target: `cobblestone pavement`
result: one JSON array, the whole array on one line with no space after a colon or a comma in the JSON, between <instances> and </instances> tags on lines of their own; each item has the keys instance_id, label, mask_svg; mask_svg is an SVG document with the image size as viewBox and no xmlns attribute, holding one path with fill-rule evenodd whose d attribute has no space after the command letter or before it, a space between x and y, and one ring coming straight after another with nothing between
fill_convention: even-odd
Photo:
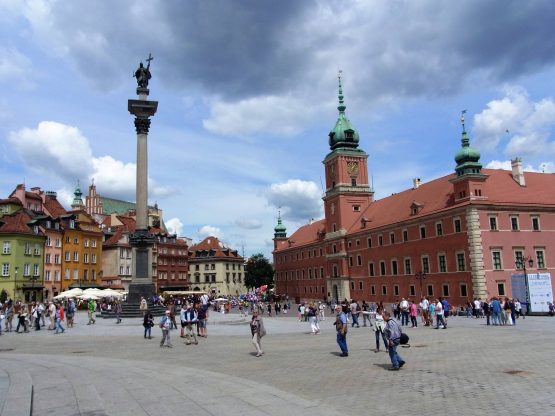
<instances>
[{"instance_id":1,"label":"cobblestone pavement","mask_svg":"<svg viewBox=\"0 0 555 416\"><path fill-rule=\"evenodd\" d=\"M450 318L447 330L437 330L424 327L405 329L410 337L411 348L399 348L407 364L400 372L389 372L389 356L384 352L374 353L374 333L368 328L350 328L348 338L350 354L347 358L339 357L331 318L321 322L321 335L310 335L309 323L299 323L293 316L264 318L268 334L263 340L264 357L256 358L250 341L248 325L236 315L211 314L207 339L199 338L199 345L185 345L177 330L171 331L173 348L159 348L160 330L155 326L152 340L144 339L139 319L128 319L119 325L113 320L98 319L96 325L86 326L86 315L78 314L76 327L58 335L46 330L24 334L4 333L0 338L0 412L1 416L24 415L160 415L178 411L190 415L283 415L309 412L321 415L364 415L370 413L384 415L481 415L540 415L555 414L554 373L555 317L532 317L518 320L515 327L486 327L484 319Z\"/></svg>"}]
</instances>

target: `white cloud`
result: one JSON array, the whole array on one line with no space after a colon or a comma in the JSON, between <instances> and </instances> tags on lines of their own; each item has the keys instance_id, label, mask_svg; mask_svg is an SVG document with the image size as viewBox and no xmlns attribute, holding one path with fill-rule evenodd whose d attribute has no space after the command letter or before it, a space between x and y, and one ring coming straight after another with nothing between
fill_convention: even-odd
<instances>
[{"instance_id":1,"label":"white cloud","mask_svg":"<svg viewBox=\"0 0 555 416\"><path fill-rule=\"evenodd\" d=\"M296 179L291 179L284 183L272 184L264 193L269 204L277 208L281 206L283 217L295 221L308 221L313 218L320 218L323 214L323 207L321 199L322 195L320 190L316 183L309 181L304 181Z\"/></svg>"},{"instance_id":2,"label":"white cloud","mask_svg":"<svg viewBox=\"0 0 555 416\"><path fill-rule=\"evenodd\" d=\"M527 155L555 154L555 141L549 139L555 125L555 102L549 97L536 102L532 101L525 90L519 87L507 87L505 91L505 97L490 101L482 112L474 116L474 130L476 141L476 146L487 151L493 151L508 138L508 142L505 147L504 153L511 157Z\"/></svg>"},{"instance_id":3,"label":"white cloud","mask_svg":"<svg viewBox=\"0 0 555 416\"><path fill-rule=\"evenodd\" d=\"M522 167L524 171L533 172L540 172L551 173L555 172L555 162L542 162L536 167L529 164ZM507 170L511 171L512 169L510 160L501 161L499 160L491 160L485 167L489 169L500 169Z\"/></svg>"},{"instance_id":4,"label":"white cloud","mask_svg":"<svg viewBox=\"0 0 555 416\"><path fill-rule=\"evenodd\" d=\"M52 121L42 121L36 129L25 128L9 134L9 140L21 156L24 163L32 169L42 173L47 173L64 179L69 183L75 183L77 179L87 178L93 172L92 153L88 141L77 128Z\"/></svg>"},{"instance_id":5,"label":"white cloud","mask_svg":"<svg viewBox=\"0 0 555 416\"><path fill-rule=\"evenodd\" d=\"M104 195L108 190L111 195L125 195L128 197L134 195L136 176L136 165L133 163L127 163L117 160L110 156L104 156L92 159L94 171L90 174L97 184L97 188L101 189Z\"/></svg>"},{"instance_id":6,"label":"white cloud","mask_svg":"<svg viewBox=\"0 0 555 416\"><path fill-rule=\"evenodd\" d=\"M197 234L199 239L201 240L207 237L212 236L217 237L222 242L224 238L224 234L220 228L211 226L212 225L205 225L198 230Z\"/></svg>"},{"instance_id":7,"label":"white cloud","mask_svg":"<svg viewBox=\"0 0 555 416\"><path fill-rule=\"evenodd\" d=\"M39 123L37 129L25 128L9 134L9 140L21 156L22 160L29 168L38 172L60 178L70 186L74 186L79 179L82 184L89 182L94 178L96 184L102 195L135 201L136 173L136 164L130 162L126 163L115 159L111 156L94 157L87 138L81 132L78 128L53 121L44 121ZM159 185L149 177L149 194L150 198L166 196L176 191L171 187Z\"/></svg>"},{"instance_id":8,"label":"white cloud","mask_svg":"<svg viewBox=\"0 0 555 416\"><path fill-rule=\"evenodd\" d=\"M217 134L236 136L248 136L262 133L267 134L289 136L298 135L314 113L316 108L305 103L301 100L291 96L259 96L233 102L216 101L211 104L211 112L209 118L203 120L203 124L206 129Z\"/></svg>"},{"instance_id":9,"label":"white cloud","mask_svg":"<svg viewBox=\"0 0 555 416\"><path fill-rule=\"evenodd\" d=\"M183 224L179 218L172 218L165 222L165 223L168 230L171 234L176 234L181 237L183 229Z\"/></svg>"}]
</instances>

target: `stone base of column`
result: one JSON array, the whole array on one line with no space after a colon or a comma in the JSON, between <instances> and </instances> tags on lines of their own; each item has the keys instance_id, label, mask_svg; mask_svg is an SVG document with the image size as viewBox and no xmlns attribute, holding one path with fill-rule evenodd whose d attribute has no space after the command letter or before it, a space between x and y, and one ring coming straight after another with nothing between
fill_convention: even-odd
<instances>
[{"instance_id":1,"label":"stone base of column","mask_svg":"<svg viewBox=\"0 0 555 416\"><path fill-rule=\"evenodd\" d=\"M149 302L150 298L156 293L155 286L153 283L138 283L132 282L129 286L129 292L127 298L127 303L130 305L135 305L139 307L142 296Z\"/></svg>"}]
</instances>

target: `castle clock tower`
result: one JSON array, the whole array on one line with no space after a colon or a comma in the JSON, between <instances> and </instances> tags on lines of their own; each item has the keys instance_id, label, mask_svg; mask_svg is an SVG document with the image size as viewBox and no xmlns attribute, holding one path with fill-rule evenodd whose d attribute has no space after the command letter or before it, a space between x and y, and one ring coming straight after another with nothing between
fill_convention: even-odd
<instances>
[{"instance_id":1,"label":"castle clock tower","mask_svg":"<svg viewBox=\"0 0 555 416\"><path fill-rule=\"evenodd\" d=\"M325 166L326 180L326 190L324 198L326 225L326 233L337 232L346 228L369 206L373 199L373 192L369 184L367 161L368 155L362 150L358 148L359 140L359 135L345 115L346 107L343 100L343 94L340 73L339 78L339 115L334 128L329 134L329 143L331 152L327 155L323 162Z\"/></svg>"},{"instance_id":2,"label":"castle clock tower","mask_svg":"<svg viewBox=\"0 0 555 416\"><path fill-rule=\"evenodd\" d=\"M346 238L347 228L353 224L373 201L373 192L369 184L367 161L368 155L362 150L358 148L359 140L359 135L345 114L346 107L344 103L340 71L339 76L339 103L338 107L339 113L335 126L329 134L330 153L324 159L326 182L326 192L323 198L324 202L326 230L326 251L327 273L332 278L327 281L329 295L338 302L344 298L350 298L350 291L348 283L350 274L347 258L347 245Z\"/></svg>"}]
</instances>

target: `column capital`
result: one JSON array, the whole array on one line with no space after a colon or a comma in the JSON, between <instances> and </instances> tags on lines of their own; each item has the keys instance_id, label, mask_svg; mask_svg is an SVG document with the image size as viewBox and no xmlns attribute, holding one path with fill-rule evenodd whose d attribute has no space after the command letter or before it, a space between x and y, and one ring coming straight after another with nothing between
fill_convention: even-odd
<instances>
[{"instance_id":1,"label":"column capital","mask_svg":"<svg viewBox=\"0 0 555 416\"><path fill-rule=\"evenodd\" d=\"M150 119L146 118L142 118L136 117L134 122L135 124L137 134L148 134L150 125L151 123Z\"/></svg>"}]
</instances>

